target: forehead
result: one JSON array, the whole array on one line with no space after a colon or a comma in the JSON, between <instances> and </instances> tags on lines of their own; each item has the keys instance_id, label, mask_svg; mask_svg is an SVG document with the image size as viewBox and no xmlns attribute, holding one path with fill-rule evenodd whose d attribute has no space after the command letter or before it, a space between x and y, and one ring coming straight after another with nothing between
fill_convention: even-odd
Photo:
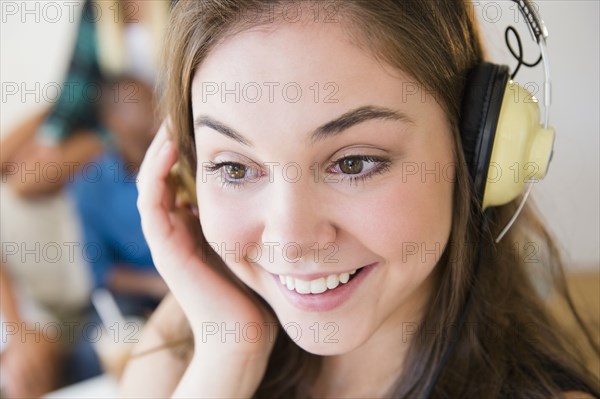
<instances>
[{"instance_id":1,"label":"forehead","mask_svg":"<svg viewBox=\"0 0 600 399\"><path fill-rule=\"evenodd\" d=\"M351 109L367 105L376 105L400 110L418 119L420 114L424 116L431 112L432 101L422 95L418 84L400 70L378 62L370 52L352 42L352 38L339 23L300 24L286 23L271 29L254 29L234 35L215 47L196 71L192 86L192 100L194 115L209 114L239 131L247 131L252 128L273 133L284 131L306 132Z\"/></svg>"}]
</instances>

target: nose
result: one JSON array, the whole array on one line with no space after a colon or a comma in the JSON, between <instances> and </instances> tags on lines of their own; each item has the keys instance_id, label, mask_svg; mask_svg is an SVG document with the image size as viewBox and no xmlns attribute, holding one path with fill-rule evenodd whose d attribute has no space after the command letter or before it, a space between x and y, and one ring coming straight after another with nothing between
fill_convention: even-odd
<instances>
[{"instance_id":1,"label":"nose","mask_svg":"<svg viewBox=\"0 0 600 399\"><path fill-rule=\"evenodd\" d=\"M288 263L302 262L307 264L320 263L328 252L332 252L330 246L335 245L336 235L336 228L329 217L325 200L318 192L316 187L307 181L299 181L295 182L280 182L274 183L265 207L267 214L265 219L262 237L263 244L274 247L274 262L280 261Z\"/></svg>"}]
</instances>

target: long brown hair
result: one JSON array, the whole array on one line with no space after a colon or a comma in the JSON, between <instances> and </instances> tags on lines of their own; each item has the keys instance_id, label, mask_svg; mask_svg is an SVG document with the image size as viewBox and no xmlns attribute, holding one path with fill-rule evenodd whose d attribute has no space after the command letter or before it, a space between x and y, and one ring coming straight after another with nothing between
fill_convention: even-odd
<instances>
[{"instance_id":1,"label":"long brown hair","mask_svg":"<svg viewBox=\"0 0 600 399\"><path fill-rule=\"evenodd\" d=\"M196 162L191 109L191 84L194 73L213 48L228 37L251 27L275 25L283 20L281 10L290 5L318 7L324 14L335 9L335 16L355 42L379 60L407 73L432 94L445 111L453 131L456 168L452 229L449 242L435 269L437 286L414 336L404 364L404 370L389 394L393 397L422 398L434 380L437 367L455 336L455 342L432 396L441 398L476 397L494 398L501 397L548 398L568 389L590 391L599 397L597 383L588 373L577 352L556 324L533 283L532 264L522 254L528 242L535 245L538 262L547 270L548 280L567 300L596 355L600 351L573 307L567 291L558 249L530 201L506 237L496 245L493 239L515 210L519 199L491 210L488 228L480 232L481 211L473 196L458 129L466 72L485 58L475 24L464 0L334 0L326 2L310 0L180 0L173 10L167 39L164 64L165 110L172 120L172 130L180 152L182 169L195 176ZM264 377L255 397L307 397L320 368L320 357L303 351L281 330ZM470 289L472 297L462 334L452 335L461 316ZM481 267L475 276L475 249L478 242L482 245Z\"/></svg>"}]
</instances>

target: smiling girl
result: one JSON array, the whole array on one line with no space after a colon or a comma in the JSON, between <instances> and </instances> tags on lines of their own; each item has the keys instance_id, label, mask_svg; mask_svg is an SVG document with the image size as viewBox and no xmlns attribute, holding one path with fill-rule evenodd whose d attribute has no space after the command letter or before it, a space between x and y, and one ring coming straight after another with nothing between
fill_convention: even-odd
<instances>
[{"instance_id":1,"label":"smiling girl","mask_svg":"<svg viewBox=\"0 0 600 399\"><path fill-rule=\"evenodd\" d=\"M155 352L132 360L123 383L124 394L207 397L380 397L498 398L503 397L550 398L570 391L598 395L594 384L552 320L532 281L532 270L515 244L537 243L550 274L563 275L554 242L529 206L503 240L496 244L493 239L518 206L518 199L489 210L487 223L482 223L481 206L471 181L460 133L461 104L468 71L483 61L482 48L465 1L330 1L179 1L172 13L165 66L167 120L147 153L139 178L139 209L153 258L176 300L167 300L151 320L137 355L154 345L172 344L191 330L194 348L187 357ZM191 213L178 205L169 172L178 159L182 173L194 176L197 205Z\"/></svg>"}]
</instances>

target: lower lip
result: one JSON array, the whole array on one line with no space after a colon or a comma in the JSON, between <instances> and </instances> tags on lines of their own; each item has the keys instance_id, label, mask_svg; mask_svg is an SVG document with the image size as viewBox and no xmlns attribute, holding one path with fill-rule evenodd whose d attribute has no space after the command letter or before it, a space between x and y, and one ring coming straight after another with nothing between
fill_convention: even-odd
<instances>
[{"instance_id":1,"label":"lower lip","mask_svg":"<svg viewBox=\"0 0 600 399\"><path fill-rule=\"evenodd\" d=\"M324 312L332 310L340 306L347 301L358 288L370 273L379 263L373 263L362 268L360 272L357 271L357 275L345 284L340 283L335 289L326 291L319 294L299 294L294 290L290 290L284 285L281 282L278 275L274 275L276 283L290 302L298 308L304 311L315 312Z\"/></svg>"}]
</instances>

